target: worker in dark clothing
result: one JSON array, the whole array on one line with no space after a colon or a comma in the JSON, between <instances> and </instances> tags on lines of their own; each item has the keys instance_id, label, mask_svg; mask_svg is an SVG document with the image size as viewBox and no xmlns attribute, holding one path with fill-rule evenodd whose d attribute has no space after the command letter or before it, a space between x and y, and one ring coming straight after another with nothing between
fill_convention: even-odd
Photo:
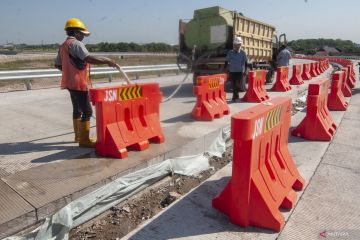
<instances>
[{"instance_id":1,"label":"worker in dark clothing","mask_svg":"<svg viewBox=\"0 0 360 240\"><path fill-rule=\"evenodd\" d=\"M62 71L61 88L69 91L73 107L73 124L75 135L75 142L78 142L80 147L94 147L94 141L89 138L90 124L90 119L92 115L92 109L90 103L88 88L88 84L90 81L90 64L106 64L111 67L116 67L116 62L108 58L91 56L82 41L85 36L89 36L90 34L82 21L76 18L71 18L66 21L65 30L68 36L64 43L59 47L59 51L55 61L55 67Z\"/></svg>"},{"instance_id":2,"label":"worker in dark clothing","mask_svg":"<svg viewBox=\"0 0 360 240\"><path fill-rule=\"evenodd\" d=\"M238 36L234 38L233 45L233 49L231 50L227 53L225 66L227 67L229 64L229 78L232 84L233 91L232 102L236 102L239 98L239 90L244 91L246 90L245 83L244 75L246 71L247 67L247 57L245 52L241 47L243 42L241 37Z\"/></svg>"},{"instance_id":3,"label":"worker in dark clothing","mask_svg":"<svg viewBox=\"0 0 360 240\"><path fill-rule=\"evenodd\" d=\"M273 49L272 54L272 58L270 62L269 61L270 67L266 75L266 83L271 83L273 82L273 78L275 71L276 73L277 67L277 59L278 49L274 48Z\"/></svg>"}]
</instances>

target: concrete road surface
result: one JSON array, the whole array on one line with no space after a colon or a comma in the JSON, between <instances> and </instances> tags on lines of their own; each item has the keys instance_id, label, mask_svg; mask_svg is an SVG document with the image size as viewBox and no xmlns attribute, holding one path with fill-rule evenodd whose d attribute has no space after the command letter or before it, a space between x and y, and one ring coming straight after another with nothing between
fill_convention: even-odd
<instances>
[{"instance_id":1,"label":"concrete road surface","mask_svg":"<svg viewBox=\"0 0 360 240\"><path fill-rule=\"evenodd\" d=\"M230 122L230 115L224 117L211 122L198 122L193 120L190 114L196 100L192 93L192 81L190 75L188 80L177 95L170 101L161 104L160 113L160 119L166 140L164 144L151 144L149 149L141 152L129 152L129 157L125 159L102 158L96 155L93 149L80 149L73 142L72 117L71 103L68 92L56 88L48 89L2 93L0 104L0 217L0 237L13 233L27 226L31 225L52 214L73 200L88 193L114 179L126 174L173 157L203 153L218 134L222 127L227 126ZM321 157L324 153L329 143L320 143L320 147L314 143L305 143L300 140L298 148L296 142L290 144L292 152L303 174L308 181L312 176ZM183 79L184 75L180 75L137 81L138 82L159 82L165 97L169 95ZM295 99L306 91L309 82L300 86L293 86L293 90L285 93L269 92L270 97L281 96L289 96ZM229 103L231 114L254 105L253 103L233 103ZM303 167L301 158L306 156L318 159ZM330 76L330 69L317 78ZM338 122L343 113L334 113ZM92 133L94 133L95 119L92 119ZM231 94L227 94L227 99L231 99ZM101 87L109 84L102 84L95 87ZM267 89L272 87L268 84Z\"/></svg>"}]
</instances>

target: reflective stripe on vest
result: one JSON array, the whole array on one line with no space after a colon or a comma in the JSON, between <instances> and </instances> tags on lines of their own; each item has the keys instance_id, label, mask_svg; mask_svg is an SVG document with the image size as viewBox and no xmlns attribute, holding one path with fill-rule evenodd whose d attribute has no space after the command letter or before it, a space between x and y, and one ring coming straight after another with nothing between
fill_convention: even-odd
<instances>
[{"instance_id":1,"label":"reflective stripe on vest","mask_svg":"<svg viewBox=\"0 0 360 240\"><path fill-rule=\"evenodd\" d=\"M86 66L83 70L78 69L71 63L69 55L69 47L72 42L76 40L74 39L67 39L60 47L60 54L61 58L62 70L61 89L67 89L83 91L87 91L88 89L87 84L90 80L89 72L90 66L89 64L86 64Z\"/></svg>"}]
</instances>

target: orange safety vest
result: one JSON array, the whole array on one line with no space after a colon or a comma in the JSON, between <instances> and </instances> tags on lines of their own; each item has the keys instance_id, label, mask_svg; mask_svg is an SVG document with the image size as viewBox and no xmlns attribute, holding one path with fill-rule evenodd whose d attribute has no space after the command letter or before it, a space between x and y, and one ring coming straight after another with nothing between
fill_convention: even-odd
<instances>
[{"instance_id":1,"label":"orange safety vest","mask_svg":"<svg viewBox=\"0 0 360 240\"><path fill-rule=\"evenodd\" d=\"M70 60L69 53L69 47L72 42L76 40L71 38L65 41L60 47L60 52L62 68L62 72L61 87L62 89L66 89L84 91L88 91L88 82L90 82L90 64L86 64L85 68L83 69L79 69L74 66L73 65Z\"/></svg>"}]
</instances>

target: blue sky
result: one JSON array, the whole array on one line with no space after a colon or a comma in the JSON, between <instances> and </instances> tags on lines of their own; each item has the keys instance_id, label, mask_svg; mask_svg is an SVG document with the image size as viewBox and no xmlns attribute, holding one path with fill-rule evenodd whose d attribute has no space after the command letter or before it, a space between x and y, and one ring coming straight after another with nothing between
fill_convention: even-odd
<instances>
[{"instance_id":1,"label":"blue sky","mask_svg":"<svg viewBox=\"0 0 360 240\"><path fill-rule=\"evenodd\" d=\"M125 0L11 0L0 0L0 43L12 42L33 44L46 43L61 43L65 37L63 28L67 18L72 17L77 17L83 20L92 34L89 38L86 38L85 43L110 42L135 42L139 43L156 42L164 42L172 44L176 44L178 40L178 19L191 19L195 9L219 5L225 8L241 12L246 16L266 22L277 27L278 33L286 33L289 40L304 38L337 38L349 40L360 43L360 0L306 0L263 0L227 0L221 1L205 0Z\"/></svg>"}]
</instances>

